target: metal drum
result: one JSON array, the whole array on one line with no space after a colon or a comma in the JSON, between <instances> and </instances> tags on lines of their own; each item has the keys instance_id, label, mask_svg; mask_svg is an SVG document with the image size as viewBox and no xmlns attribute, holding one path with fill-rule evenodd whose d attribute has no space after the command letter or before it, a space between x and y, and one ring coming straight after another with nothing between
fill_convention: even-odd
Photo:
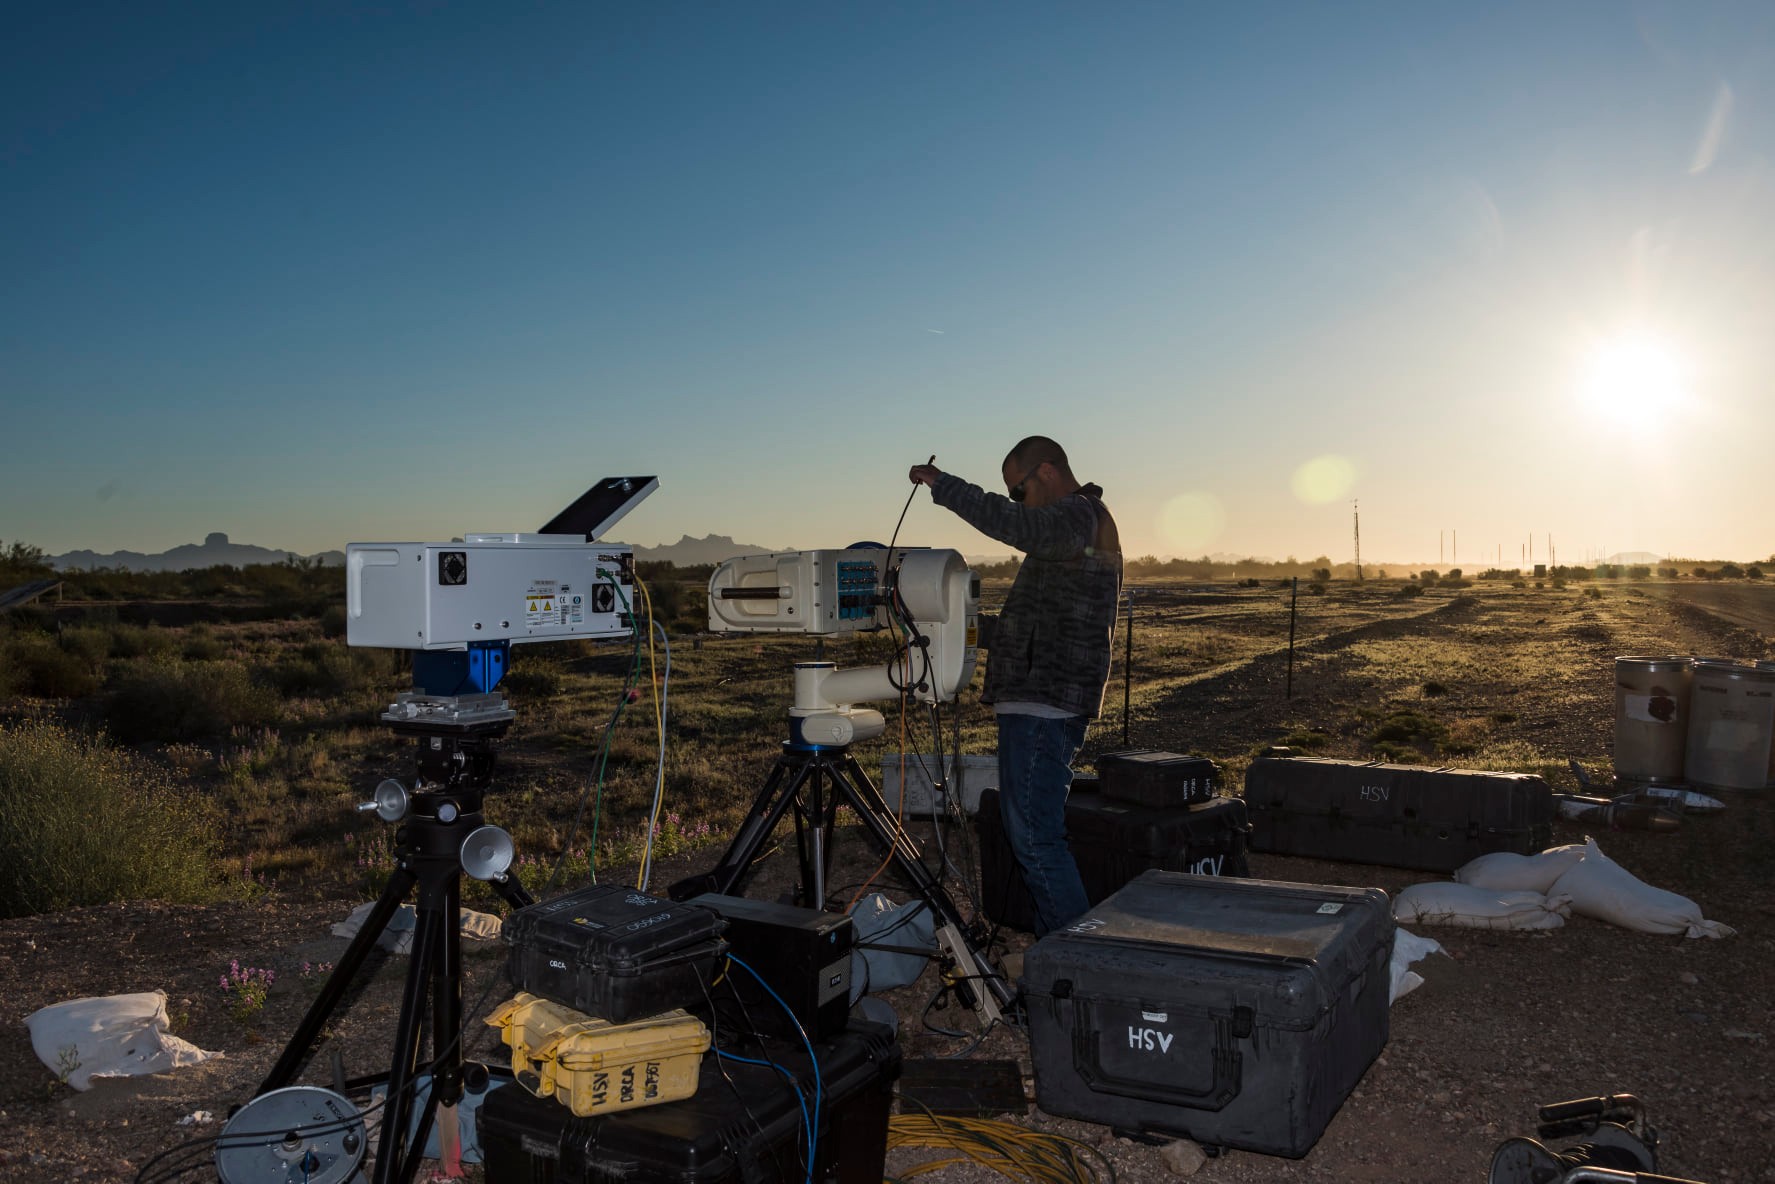
<instances>
[{"instance_id":1,"label":"metal drum","mask_svg":"<svg viewBox=\"0 0 1775 1184\"><path fill-rule=\"evenodd\" d=\"M1685 763L1686 779L1697 787L1723 789L1762 789L1770 783L1771 748L1775 743L1775 669L1753 667L1717 659L1696 660L1692 679L1690 716Z\"/></svg>"},{"instance_id":2,"label":"metal drum","mask_svg":"<svg viewBox=\"0 0 1775 1184\"><path fill-rule=\"evenodd\" d=\"M1614 765L1617 781L1630 785L1679 780L1684 776L1685 752L1690 715L1692 659L1678 656L1634 656L1615 658L1615 702Z\"/></svg>"},{"instance_id":3,"label":"metal drum","mask_svg":"<svg viewBox=\"0 0 1775 1184\"><path fill-rule=\"evenodd\" d=\"M1772 741L1768 779L1768 783L1771 787L1775 787L1775 741ZM1756 665L1757 669L1775 672L1775 661L1759 661Z\"/></svg>"}]
</instances>

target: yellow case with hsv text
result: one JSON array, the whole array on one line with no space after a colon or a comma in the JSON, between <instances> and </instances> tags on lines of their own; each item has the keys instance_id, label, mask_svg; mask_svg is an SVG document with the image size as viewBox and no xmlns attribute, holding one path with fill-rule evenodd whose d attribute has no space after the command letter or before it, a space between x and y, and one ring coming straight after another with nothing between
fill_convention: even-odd
<instances>
[{"instance_id":1,"label":"yellow case with hsv text","mask_svg":"<svg viewBox=\"0 0 1775 1184\"><path fill-rule=\"evenodd\" d=\"M702 1056L712 1044L708 1028L682 1009L623 1024L613 1024L522 991L489 1016L487 1025L501 1028L503 1042L510 1047L512 1071L517 1082L535 1096L554 1099L569 1107L576 1116L587 1117L679 1100L695 1095Z\"/></svg>"}]
</instances>

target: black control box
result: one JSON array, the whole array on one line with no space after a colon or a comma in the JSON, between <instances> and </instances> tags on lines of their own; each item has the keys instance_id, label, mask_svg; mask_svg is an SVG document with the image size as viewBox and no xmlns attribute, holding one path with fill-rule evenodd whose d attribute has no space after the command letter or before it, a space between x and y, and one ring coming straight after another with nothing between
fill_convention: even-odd
<instances>
[{"instance_id":1,"label":"black control box","mask_svg":"<svg viewBox=\"0 0 1775 1184\"><path fill-rule=\"evenodd\" d=\"M849 1013L854 927L851 917L791 905L718 894L696 896L693 903L722 917L728 923L725 933L730 955L755 972L782 1001L779 1005L742 966L730 966L723 985L736 991L751 1024L764 1031L787 1035L794 1030L784 1014L784 1004L814 1041L826 1039L844 1030Z\"/></svg>"}]
</instances>

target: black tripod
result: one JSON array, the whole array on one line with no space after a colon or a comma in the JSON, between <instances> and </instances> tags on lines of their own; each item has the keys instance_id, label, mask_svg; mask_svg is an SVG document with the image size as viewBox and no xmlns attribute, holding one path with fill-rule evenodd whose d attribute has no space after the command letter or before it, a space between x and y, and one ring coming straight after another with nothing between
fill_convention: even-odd
<instances>
[{"instance_id":1,"label":"black tripod","mask_svg":"<svg viewBox=\"0 0 1775 1184\"><path fill-rule=\"evenodd\" d=\"M396 838L396 866L384 890L255 1096L290 1085L309 1055L311 1047L398 909L416 887L416 925L390 1065L373 1181L377 1184L413 1181L439 1106L457 1104L465 1092L462 1047L462 968L460 938L460 878L467 858L478 875L486 859L463 849L466 840L483 826L482 798L491 780L495 739L506 731L510 718L480 723L395 722L396 733L419 737L417 787ZM427 1010L432 1032L429 1098L409 1141ZM497 866L489 881L514 908L534 903L520 883ZM378 1076L346 1084L360 1086L384 1081Z\"/></svg>"},{"instance_id":2,"label":"black tripod","mask_svg":"<svg viewBox=\"0 0 1775 1184\"><path fill-rule=\"evenodd\" d=\"M1014 992L977 952L968 935L969 925L940 881L929 872L913 839L907 834L846 745L825 746L788 741L726 852L711 871L676 882L668 892L676 901L711 892L729 894L741 886L786 812L794 811L800 870L800 904L822 909L830 870L833 829L839 805L849 805L937 919L940 940L947 955L956 962L962 997L989 1020L999 1018L999 1008L1011 1002ZM974 992L969 982L977 979L987 987L984 993Z\"/></svg>"}]
</instances>

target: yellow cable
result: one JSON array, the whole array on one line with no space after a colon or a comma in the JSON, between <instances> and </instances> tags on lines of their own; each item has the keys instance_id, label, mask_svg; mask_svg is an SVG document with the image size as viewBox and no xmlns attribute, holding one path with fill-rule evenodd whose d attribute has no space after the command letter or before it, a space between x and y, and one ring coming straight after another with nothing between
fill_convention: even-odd
<instances>
[{"instance_id":1,"label":"yellow cable","mask_svg":"<svg viewBox=\"0 0 1775 1184\"><path fill-rule=\"evenodd\" d=\"M920 1147L954 1151L956 1155L915 1165L898 1173L902 1179L940 1170L953 1165L974 1163L1011 1178L1028 1180L1039 1184L1115 1184L1114 1166L1094 1147L1060 1135L1030 1130L1013 1123L995 1120L940 1116L928 1112L921 1114L900 1114L889 1119L888 1147Z\"/></svg>"}]
</instances>

